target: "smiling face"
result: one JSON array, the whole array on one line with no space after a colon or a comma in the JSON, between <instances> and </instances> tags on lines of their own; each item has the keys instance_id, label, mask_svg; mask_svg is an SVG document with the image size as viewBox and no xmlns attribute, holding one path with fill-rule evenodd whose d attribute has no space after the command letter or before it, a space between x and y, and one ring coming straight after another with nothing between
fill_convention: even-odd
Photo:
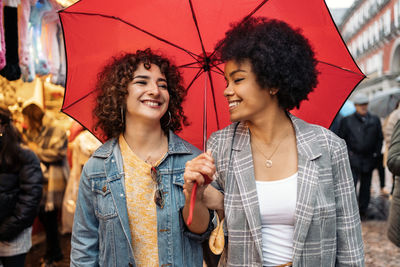
<instances>
[{"instance_id":1,"label":"smiling face","mask_svg":"<svg viewBox=\"0 0 400 267\"><path fill-rule=\"evenodd\" d=\"M230 118L232 122L239 121L254 121L264 116L266 111L273 106L277 108L278 104L276 97L272 97L269 89L265 89L260 87L256 80L256 76L252 70L251 64L249 60L245 60L239 64L233 60L231 60L226 62L225 69L225 78L227 83L227 87L224 91L224 96L227 98L229 105ZM276 94L276 89L272 91Z\"/></svg>"},{"instance_id":2,"label":"smiling face","mask_svg":"<svg viewBox=\"0 0 400 267\"><path fill-rule=\"evenodd\" d=\"M127 123L131 119L135 121L160 122L160 120L167 110L170 97L167 86L166 76L161 73L160 68L152 63L150 69L146 69L142 63L138 67L133 76L133 80L128 84L127 109L126 119Z\"/></svg>"}]
</instances>

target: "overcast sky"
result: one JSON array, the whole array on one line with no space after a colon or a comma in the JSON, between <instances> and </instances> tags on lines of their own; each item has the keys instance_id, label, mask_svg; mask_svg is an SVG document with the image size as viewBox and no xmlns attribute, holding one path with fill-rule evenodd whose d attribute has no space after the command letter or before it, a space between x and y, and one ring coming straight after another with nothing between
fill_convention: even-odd
<instances>
[{"instance_id":1,"label":"overcast sky","mask_svg":"<svg viewBox=\"0 0 400 267\"><path fill-rule=\"evenodd\" d=\"M343 8L350 7L354 1L355 0L325 0L325 1L329 8Z\"/></svg>"}]
</instances>

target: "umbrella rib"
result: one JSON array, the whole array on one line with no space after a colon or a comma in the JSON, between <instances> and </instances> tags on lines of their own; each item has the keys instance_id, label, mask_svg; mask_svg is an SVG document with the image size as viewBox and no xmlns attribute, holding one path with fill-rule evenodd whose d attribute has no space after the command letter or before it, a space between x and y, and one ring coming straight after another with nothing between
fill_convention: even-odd
<instances>
[{"instance_id":1,"label":"umbrella rib","mask_svg":"<svg viewBox=\"0 0 400 267\"><path fill-rule=\"evenodd\" d=\"M264 5L266 5L264 4L270 0L265 0L263 1L256 7L245 17L241 20L239 25L245 22L246 21ZM225 41L225 40L219 44L214 50L212 54L209 56L212 57L215 53Z\"/></svg>"},{"instance_id":2,"label":"umbrella rib","mask_svg":"<svg viewBox=\"0 0 400 267\"><path fill-rule=\"evenodd\" d=\"M156 39L160 41L170 45L185 52L189 55L195 60L199 63L201 62L197 59L200 56L188 50L162 38L147 31L133 24L118 17L109 15L92 13L82 12L71 12L64 10L63 9L62 13L76 14L92 16L100 16L102 17L114 19L122 22Z\"/></svg>"},{"instance_id":3,"label":"umbrella rib","mask_svg":"<svg viewBox=\"0 0 400 267\"><path fill-rule=\"evenodd\" d=\"M201 68L197 73L190 83L186 89L186 92L188 92L188 91L198 77L203 73L203 69Z\"/></svg>"},{"instance_id":4,"label":"umbrella rib","mask_svg":"<svg viewBox=\"0 0 400 267\"><path fill-rule=\"evenodd\" d=\"M198 69L201 67L196 66L198 67L194 66L180 66L177 68L183 68L194 69Z\"/></svg>"},{"instance_id":5,"label":"umbrella rib","mask_svg":"<svg viewBox=\"0 0 400 267\"><path fill-rule=\"evenodd\" d=\"M195 25L200 41L201 47L203 52L204 58L207 57L203 42L200 31L198 24L197 19L192 2L193 1L189 0L189 4L191 9L192 15Z\"/></svg>"},{"instance_id":6,"label":"umbrella rib","mask_svg":"<svg viewBox=\"0 0 400 267\"><path fill-rule=\"evenodd\" d=\"M211 71L217 74L224 76L224 75L223 71L222 73L219 71L217 71L212 69L209 71Z\"/></svg>"},{"instance_id":7,"label":"umbrella rib","mask_svg":"<svg viewBox=\"0 0 400 267\"><path fill-rule=\"evenodd\" d=\"M317 60L319 61L317 62L324 64L340 69L354 74L358 75L362 77L367 77L363 74L361 74L345 68L341 67L338 66L333 64L322 61Z\"/></svg>"},{"instance_id":8,"label":"umbrella rib","mask_svg":"<svg viewBox=\"0 0 400 267\"><path fill-rule=\"evenodd\" d=\"M219 130L220 129L219 120L217 109L216 101L215 97L214 86L212 78L211 73L210 71L207 72L210 82L212 95L214 108L217 125L217 129Z\"/></svg>"},{"instance_id":9,"label":"umbrella rib","mask_svg":"<svg viewBox=\"0 0 400 267\"><path fill-rule=\"evenodd\" d=\"M62 112L63 111L74 105L85 98L89 96L90 94L94 93L95 90L91 90L91 91L78 99L73 102L67 106L62 108Z\"/></svg>"},{"instance_id":10,"label":"umbrella rib","mask_svg":"<svg viewBox=\"0 0 400 267\"><path fill-rule=\"evenodd\" d=\"M224 72L218 65L223 63L215 64L211 63L213 67L217 69L219 71L214 71L214 72L224 75Z\"/></svg>"},{"instance_id":11,"label":"umbrella rib","mask_svg":"<svg viewBox=\"0 0 400 267\"><path fill-rule=\"evenodd\" d=\"M242 23L246 21L255 13L267 2L270 0L265 0L263 1L250 13L240 22Z\"/></svg>"},{"instance_id":12,"label":"umbrella rib","mask_svg":"<svg viewBox=\"0 0 400 267\"><path fill-rule=\"evenodd\" d=\"M180 68L186 68L191 67L199 63L197 62L193 62L191 63L184 64L176 67ZM200 68L198 66L194 68Z\"/></svg>"}]
</instances>

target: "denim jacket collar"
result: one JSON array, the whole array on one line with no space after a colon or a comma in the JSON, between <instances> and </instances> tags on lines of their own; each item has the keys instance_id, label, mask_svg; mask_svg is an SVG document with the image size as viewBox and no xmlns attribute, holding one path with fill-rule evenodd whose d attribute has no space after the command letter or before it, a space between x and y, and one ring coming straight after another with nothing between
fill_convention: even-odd
<instances>
[{"instance_id":1,"label":"denim jacket collar","mask_svg":"<svg viewBox=\"0 0 400 267\"><path fill-rule=\"evenodd\" d=\"M168 152L168 154L192 154L191 150L189 149L182 139L179 138L176 134L171 131L169 131ZM95 157L104 158L108 158L112 153L113 149L115 145L118 141L118 138L113 138L109 140L102 146L94 152L93 156Z\"/></svg>"}]
</instances>

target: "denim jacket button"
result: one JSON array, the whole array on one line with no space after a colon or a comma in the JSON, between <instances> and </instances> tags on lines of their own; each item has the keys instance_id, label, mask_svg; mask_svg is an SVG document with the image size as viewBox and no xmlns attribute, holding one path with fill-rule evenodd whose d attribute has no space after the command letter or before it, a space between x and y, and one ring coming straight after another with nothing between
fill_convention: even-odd
<instances>
[{"instance_id":1,"label":"denim jacket button","mask_svg":"<svg viewBox=\"0 0 400 267\"><path fill-rule=\"evenodd\" d=\"M107 191L107 187L105 186L104 187L103 185L102 190L104 193Z\"/></svg>"},{"instance_id":2,"label":"denim jacket button","mask_svg":"<svg viewBox=\"0 0 400 267\"><path fill-rule=\"evenodd\" d=\"M133 264L131 263L128 264L129 267L133 267Z\"/></svg>"}]
</instances>

